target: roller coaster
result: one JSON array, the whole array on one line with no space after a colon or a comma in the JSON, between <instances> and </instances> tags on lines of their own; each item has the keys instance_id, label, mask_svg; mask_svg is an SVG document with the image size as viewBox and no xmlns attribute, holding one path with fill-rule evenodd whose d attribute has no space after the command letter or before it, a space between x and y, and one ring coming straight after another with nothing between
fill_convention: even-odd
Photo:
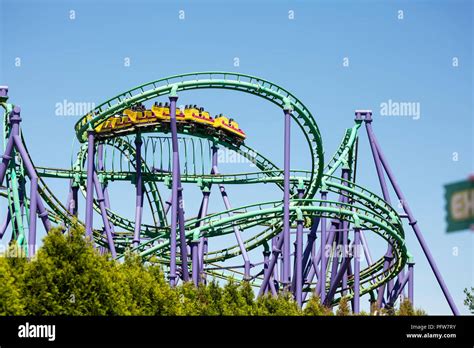
<instances>
[{"instance_id":1,"label":"roller coaster","mask_svg":"<svg viewBox=\"0 0 474 348\"><path fill-rule=\"evenodd\" d=\"M304 306L309 293L316 293L327 306L336 306L342 297L350 299L354 314L360 312L360 299L364 295L379 308L392 307L402 297L414 302L414 260L408 249L405 236L409 230L415 234L453 313L458 311L372 128L372 111L356 110L353 126L345 130L340 144L331 158L324 159L322 138L314 116L297 97L282 87L261 78L230 72L201 72L171 76L144 84L120 94L99 105L78 120L74 130L80 146L69 169L36 166L29 154L21 127L20 107L8 102L8 86L0 87L0 102L4 110L4 144L0 173L1 195L7 202L5 218L0 228L0 237L10 236L9 243L17 245L31 257L36 253L38 216L47 232L55 225L62 226L65 231L74 224L81 224L99 251L121 261L128 252L135 252L146 262L153 259L163 265L171 286L191 280L196 286L212 278L250 282L259 295L291 292L299 306ZM284 165L281 169L251 146L251 139L236 121L221 114L213 118L204 108L190 104L181 109L177 107L178 97L190 90L217 89L246 93L273 103L282 114ZM357 184L358 145L363 125L366 129L382 197ZM262 202L250 201L248 205L232 208L226 186L271 184L282 196L281 200ZM128 182L134 185L136 200L134 217L125 217L113 210L108 190L113 182ZM298 126L300 135L307 143L309 168L296 170L291 168L291 124ZM254 172L222 173L219 168L218 149L234 152L252 163ZM184 211L185 185L198 186L202 198L198 213L192 217ZM69 194L64 204L45 183L46 177L69 181ZM386 252L377 259L373 259L366 234L372 234L387 243ZM209 212L209 201L214 187L223 201L226 210ZM403 211L399 213L392 204L389 188L391 184ZM84 217L78 213L79 190L85 199ZM143 223L145 201L153 222Z\"/></svg>"}]
</instances>

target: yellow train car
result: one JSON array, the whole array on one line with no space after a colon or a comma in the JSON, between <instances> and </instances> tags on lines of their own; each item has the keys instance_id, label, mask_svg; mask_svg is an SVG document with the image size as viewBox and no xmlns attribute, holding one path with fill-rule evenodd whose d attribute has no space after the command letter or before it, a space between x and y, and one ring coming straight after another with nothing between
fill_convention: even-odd
<instances>
[{"instance_id":1,"label":"yellow train car","mask_svg":"<svg viewBox=\"0 0 474 348\"><path fill-rule=\"evenodd\" d=\"M194 106L190 105L186 105L184 111L185 120L191 122L193 122L207 126L214 126L214 120L210 114L201 107L202 108L198 108L195 104Z\"/></svg>"},{"instance_id":2,"label":"yellow train car","mask_svg":"<svg viewBox=\"0 0 474 348\"><path fill-rule=\"evenodd\" d=\"M113 131L119 131L128 129L132 129L134 125L134 123L132 119L129 115L125 114L121 115L123 116L117 116L115 117L116 119L113 129Z\"/></svg>"},{"instance_id":3,"label":"yellow train car","mask_svg":"<svg viewBox=\"0 0 474 348\"><path fill-rule=\"evenodd\" d=\"M214 126L216 129L220 129L224 132L230 135L234 136L243 141L246 137L245 133L240 128L238 124L238 123L233 120L221 115L220 115L214 119Z\"/></svg>"},{"instance_id":4,"label":"yellow train car","mask_svg":"<svg viewBox=\"0 0 474 348\"><path fill-rule=\"evenodd\" d=\"M117 122L118 117L112 116L100 124L95 128L96 133L100 135L103 135L108 134L113 132L115 126L116 120Z\"/></svg>"},{"instance_id":5,"label":"yellow train car","mask_svg":"<svg viewBox=\"0 0 474 348\"><path fill-rule=\"evenodd\" d=\"M165 103L163 106L162 103L158 103L160 104L155 103L152 107L151 111L157 119L157 120L167 122L171 121L170 120L170 108L168 103ZM185 116L183 112L179 109L177 107L176 112L176 121L181 122L185 121Z\"/></svg>"},{"instance_id":6,"label":"yellow train car","mask_svg":"<svg viewBox=\"0 0 474 348\"><path fill-rule=\"evenodd\" d=\"M157 123L158 121L157 117L154 114L151 110L135 111L131 109L127 109L124 111L124 115L127 115L132 121L135 126L140 127L151 126Z\"/></svg>"},{"instance_id":7,"label":"yellow train car","mask_svg":"<svg viewBox=\"0 0 474 348\"><path fill-rule=\"evenodd\" d=\"M110 117L97 126L95 130L98 135L108 136L110 134L122 134L128 132L133 132L136 128L143 127L150 127L154 126L160 122L169 123L170 119L170 108L168 103L163 104L155 102L149 111L141 104L135 105L128 109L125 109L121 115L117 115ZM239 143L243 142L246 138L245 132L240 128L238 123L221 114L214 118L206 111L201 107L199 108L195 105L186 105L183 111L179 109L176 110L176 118L179 123L188 123L192 125L196 125L205 126L208 131L214 130L227 139ZM85 119L92 118L90 114Z\"/></svg>"}]
</instances>

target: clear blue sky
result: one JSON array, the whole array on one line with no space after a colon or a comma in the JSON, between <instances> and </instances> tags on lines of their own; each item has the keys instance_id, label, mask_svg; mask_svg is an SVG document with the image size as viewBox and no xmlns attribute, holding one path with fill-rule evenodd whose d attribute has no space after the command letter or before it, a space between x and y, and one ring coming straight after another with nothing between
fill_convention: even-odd
<instances>
[{"instance_id":1,"label":"clear blue sky","mask_svg":"<svg viewBox=\"0 0 474 348\"><path fill-rule=\"evenodd\" d=\"M460 310L467 315L462 289L473 285L473 233L468 231L446 234L443 185L466 178L473 170L473 71L472 66L473 6L471 1L231 1L223 3L216 1L20 1L0 0L0 84L9 84L11 101L22 106L23 128L35 165L67 168L70 163L73 128L78 116L55 116L55 104L63 101L99 103L138 84L178 73L213 70L234 71L258 76L274 82L293 92L312 110L322 134L326 159L334 151L345 129L353 124L353 111L361 108L374 110L374 129ZM283 161L281 112L262 100L229 92L201 91L183 95L179 102L204 105L215 113L224 112L234 115L248 134L248 144L281 165ZM449 314L449 309L418 244L409 229L408 242L416 261L415 303L432 314ZM266 186L256 195L256 188L228 187L233 206L269 199L280 199L281 192ZM380 116L380 104L389 100L420 103L421 118ZM366 139L362 131L359 182L376 192L380 192ZM308 164L307 150L298 131L293 127L292 167L306 169ZM123 193L112 193L114 209L126 211L133 207L133 189L128 185L126 200ZM196 211L199 194L194 187L186 190L187 211ZM50 187L65 201L67 194L67 182L52 182ZM223 166L227 172L249 170L242 165ZM374 242L375 255L382 256L385 246ZM210 209L215 212L223 208L219 200ZM343 67L344 57L349 58L349 67ZM179 18L179 10L184 10L185 20ZM123 66L127 56L130 60L130 67ZM288 18L290 10L294 11L294 20ZM453 161L453 152L458 153L458 161ZM70 19L71 10L75 11L75 20ZM233 66L236 56L241 66ZM452 67L455 56L459 66Z\"/></svg>"}]
</instances>

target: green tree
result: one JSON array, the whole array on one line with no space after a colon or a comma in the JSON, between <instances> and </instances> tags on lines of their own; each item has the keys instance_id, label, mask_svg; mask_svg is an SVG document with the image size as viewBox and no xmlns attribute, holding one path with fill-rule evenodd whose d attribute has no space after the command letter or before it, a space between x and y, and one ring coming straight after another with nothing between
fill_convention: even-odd
<instances>
[{"instance_id":1,"label":"green tree","mask_svg":"<svg viewBox=\"0 0 474 348\"><path fill-rule=\"evenodd\" d=\"M223 288L222 302L223 310L222 315L250 315L254 314L253 302L253 298L250 298L248 291L251 291L250 286L245 282L241 285L234 281L235 280L230 280Z\"/></svg>"},{"instance_id":2,"label":"green tree","mask_svg":"<svg viewBox=\"0 0 474 348\"><path fill-rule=\"evenodd\" d=\"M290 292L283 292L275 296L267 294L258 298L256 302L256 310L255 314L262 316L272 315L277 316L289 316L302 315L302 311L298 307L292 296Z\"/></svg>"},{"instance_id":3,"label":"green tree","mask_svg":"<svg viewBox=\"0 0 474 348\"><path fill-rule=\"evenodd\" d=\"M344 296L344 297L341 298L339 302L338 308L336 311L336 315L339 316L347 316L351 314L350 311L348 300L348 298Z\"/></svg>"},{"instance_id":4,"label":"green tree","mask_svg":"<svg viewBox=\"0 0 474 348\"><path fill-rule=\"evenodd\" d=\"M222 315L223 311L222 300L222 289L214 279L206 285L200 284L197 288L197 298L201 308L200 315L209 316L213 316Z\"/></svg>"},{"instance_id":5,"label":"green tree","mask_svg":"<svg viewBox=\"0 0 474 348\"><path fill-rule=\"evenodd\" d=\"M165 280L164 275L159 265L149 264L145 265L137 254L128 254L125 259L124 263L118 265L118 280L127 297L125 300L127 307L127 311L132 315L178 315L182 314L183 309L180 305L178 293L172 290L169 285Z\"/></svg>"},{"instance_id":6,"label":"green tree","mask_svg":"<svg viewBox=\"0 0 474 348\"><path fill-rule=\"evenodd\" d=\"M44 243L34 258L28 261L16 247L12 246L6 255L0 258L0 315L153 315L166 316L187 315L191 316L242 315L278 316L297 315L333 315L332 310L322 305L319 297L313 294L302 311L297 305L291 293L282 292L275 296L269 294L256 298L251 284L246 281L240 283L230 280L223 287L214 280L196 287L190 282L181 283L176 288L171 288L157 259L151 259L145 262L136 254L127 253L123 262L118 262L105 255L101 255L84 234L84 228L75 226L64 234L61 228L53 228L45 238ZM427 315L423 310L415 309L406 298L397 310L391 306L377 311L382 315ZM348 297L342 297L335 315L350 315ZM466 304L472 312L473 295L466 290ZM372 303L371 312L374 313L376 304Z\"/></svg>"},{"instance_id":7,"label":"green tree","mask_svg":"<svg viewBox=\"0 0 474 348\"><path fill-rule=\"evenodd\" d=\"M33 260L26 264L20 284L22 297L26 305L26 311L28 315L126 315L131 314L126 302L129 295L126 288L121 287L125 276L119 272L119 264L98 253L84 236L83 228L72 227L67 234L63 234L61 228L53 228L44 239L44 243Z\"/></svg>"},{"instance_id":8,"label":"green tree","mask_svg":"<svg viewBox=\"0 0 474 348\"><path fill-rule=\"evenodd\" d=\"M14 273L16 270L11 265L7 257L3 256L0 259L0 315L25 315L24 301L19 290L17 286L17 279Z\"/></svg>"},{"instance_id":9,"label":"green tree","mask_svg":"<svg viewBox=\"0 0 474 348\"><path fill-rule=\"evenodd\" d=\"M306 305L303 311L303 314L309 316L317 316L332 315L332 310L322 304L320 298L317 294L314 293L306 304Z\"/></svg>"},{"instance_id":10,"label":"green tree","mask_svg":"<svg viewBox=\"0 0 474 348\"><path fill-rule=\"evenodd\" d=\"M422 310L424 309L417 308L416 310L415 308L414 315L417 316L424 316L428 315L426 311Z\"/></svg>"},{"instance_id":11,"label":"green tree","mask_svg":"<svg viewBox=\"0 0 474 348\"><path fill-rule=\"evenodd\" d=\"M415 315L415 312L411 302L408 298L406 298L401 301L399 309L396 313L397 315L402 316L411 316Z\"/></svg>"}]
</instances>

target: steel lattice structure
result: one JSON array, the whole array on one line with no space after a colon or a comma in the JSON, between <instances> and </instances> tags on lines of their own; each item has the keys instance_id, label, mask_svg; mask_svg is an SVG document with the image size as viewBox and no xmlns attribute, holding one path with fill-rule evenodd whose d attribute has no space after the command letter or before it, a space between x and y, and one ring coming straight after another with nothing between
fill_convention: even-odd
<instances>
[{"instance_id":1,"label":"steel lattice structure","mask_svg":"<svg viewBox=\"0 0 474 348\"><path fill-rule=\"evenodd\" d=\"M259 290L259 295L291 290L299 305L303 306L311 291L316 292L327 306L335 306L343 295L351 299L354 313L360 313L360 297L366 294L380 307L393 306L400 296L407 296L413 304L414 288L414 261L405 242L406 226L414 232L454 314L458 311L372 129L372 113L368 110L356 110L354 126L346 130L338 149L329 160L324 161L322 139L314 117L306 106L295 96L280 86L260 78L236 73L216 72L204 72L171 76L139 86L104 102L82 117L75 125L75 133L81 145L74 162L68 170L35 166L30 158L20 126L20 108L8 102L8 87L0 87L0 101L4 111L4 150L0 167L0 183L5 182L5 188L0 193L8 202L7 214L0 231L2 238L10 225L12 232L11 241L19 245L32 257L35 252L37 215L47 232L53 224L63 225L65 229L75 223L83 225L98 247L120 260L128 250L137 252L145 261L151 257L164 265L172 287L180 281L206 282L207 276L248 281ZM269 101L281 108L284 118L284 168L280 168L245 142L234 142L215 133L199 131L192 123L179 123L176 119L176 105L178 94L197 89L222 89L247 93ZM97 129L109 119L135 105L158 98L169 98L169 123L157 122L147 127L128 127L125 132L113 132L104 137ZM270 183L283 193L283 200L254 203L232 209L225 185L254 185ZM383 198L356 183L359 133L364 124L366 129ZM113 212L107 186L114 181L133 182L136 189L136 208L134 217L128 218ZM290 124L296 124L307 143L311 161L310 167L305 170L293 170L290 165L291 147ZM218 167L217 150L222 147L243 156L255 165L255 172L222 174ZM183 202L186 192L182 184L197 184L202 193L202 201L196 217L185 217ZM44 182L44 177L70 180L70 191L66 204L62 204ZM379 259L373 261L365 233L375 233L387 242L387 252ZM211 190L216 187L227 209L216 213L208 213ZM208 247L215 237L234 234L236 242L211 251ZM405 214L400 214L392 207L389 183L401 204ZM84 222L79 215L78 200L80 190L86 199ZM154 223L142 223L145 199ZM170 192L169 200L164 201L157 183L164 183ZM259 248L263 255L260 260L250 260L249 251ZM222 264L231 259L242 260L243 264L236 267L227 267ZM101 218L102 228L93 227L94 209ZM365 254L367 265L361 265L360 254ZM203 158L209 158L210 168L205 168ZM292 229L296 234L293 249L291 235Z\"/></svg>"}]
</instances>

